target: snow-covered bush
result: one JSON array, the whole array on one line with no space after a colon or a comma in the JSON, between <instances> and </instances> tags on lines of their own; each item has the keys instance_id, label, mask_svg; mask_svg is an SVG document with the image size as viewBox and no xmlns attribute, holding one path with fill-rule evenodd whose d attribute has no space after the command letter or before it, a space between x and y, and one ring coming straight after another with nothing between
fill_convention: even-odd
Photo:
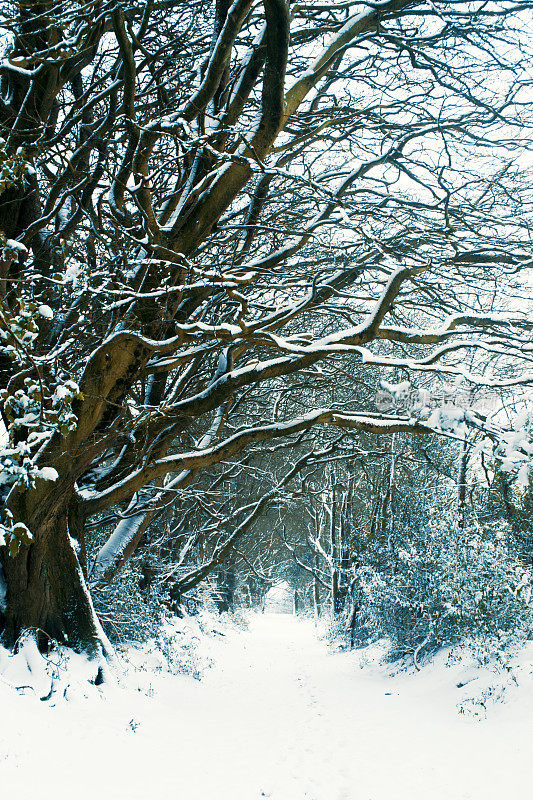
<instances>
[{"instance_id":1,"label":"snow-covered bush","mask_svg":"<svg viewBox=\"0 0 533 800\"><path fill-rule=\"evenodd\" d=\"M192 613L184 613L180 617L170 611L168 597L155 585L150 588L140 588L143 584L143 575L139 561L128 564L109 585L93 588L94 604L106 633L120 655L135 669L160 671L184 675L200 680L206 671L213 663L210 653L212 639L225 636L228 631L246 627L246 620L241 612L220 614L210 592L205 587L196 597L196 602L191 604Z\"/></svg>"},{"instance_id":2,"label":"snow-covered bush","mask_svg":"<svg viewBox=\"0 0 533 800\"><path fill-rule=\"evenodd\" d=\"M27 166L26 157L23 148L18 149L15 155L9 154L7 152L4 141L0 141L0 194L16 185L27 172Z\"/></svg>"},{"instance_id":3,"label":"snow-covered bush","mask_svg":"<svg viewBox=\"0 0 533 800\"><path fill-rule=\"evenodd\" d=\"M391 641L394 655L403 655L474 637L501 637L511 632L528 632L532 620L531 607L532 571L520 559L509 544L505 523L497 523L484 529L472 521L465 528L458 528L451 518L435 515L429 517L413 530L402 532L400 545L395 547L390 544L388 553L375 559L365 559L356 572L354 585L359 635L368 638L387 637Z\"/></svg>"},{"instance_id":4,"label":"snow-covered bush","mask_svg":"<svg viewBox=\"0 0 533 800\"><path fill-rule=\"evenodd\" d=\"M92 595L96 611L106 634L114 644L129 642L143 642L158 636L169 610L158 595L141 591L140 586L142 575L135 561L125 567L112 582L93 588Z\"/></svg>"}]
</instances>

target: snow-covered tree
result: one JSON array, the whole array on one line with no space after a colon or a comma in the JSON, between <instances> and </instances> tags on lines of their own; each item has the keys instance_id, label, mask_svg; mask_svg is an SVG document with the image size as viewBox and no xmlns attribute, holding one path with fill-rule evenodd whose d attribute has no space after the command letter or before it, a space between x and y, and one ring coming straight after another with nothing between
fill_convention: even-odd
<instances>
[{"instance_id":1,"label":"snow-covered tree","mask_svg":"<svg viewBox=\"0 0 533 800\"><path fill-rule=\"evenodd\" d=\"M531 56L529 4L401 0L326 5L318 0L290 6L287 0L217 0L213 7L199 0L50 2L12 2L2 30L4 53L0 67L2 163L25 160L17 175L3 184L0 198L2 335L1 397L8 442L2 463L3 495L1 565L5 589L1 624L10 643L27 627L90 652L99 653L103 642L87 584L109 579L137 548L152 521L177 494L189 490L204 470L236 458L260 444L295 437L317 425L379 433L487 424L477 415L428 417L372 411L371 406L313 407L313 383L324 361L354 360L484 385L510 386L530 382L531 328L524 300L513 302L531 257L526 151L529 146L528 70ZM118 524L89 565L86 540L95 523L114 514ZM520 436L509 445L511 456L527 446ZM296 458L281 481L299 471ZM299 396L295 376L306 376Z\"/></svg>"}]
</instances>

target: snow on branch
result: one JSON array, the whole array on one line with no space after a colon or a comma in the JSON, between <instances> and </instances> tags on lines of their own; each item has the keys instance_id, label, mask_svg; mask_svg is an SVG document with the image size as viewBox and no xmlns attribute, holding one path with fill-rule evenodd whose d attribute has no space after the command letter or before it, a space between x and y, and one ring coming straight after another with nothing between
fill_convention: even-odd
<instances>
[{"instance_id":1,"label":"snow on branch","mask_svg":"<svg viewBox=\"0 0 533 800\"><path fill-rule=\"evenodd\" d=\"M413 420L366 414L342 414L330 409L318 409L291 420L246 429L213 446L191 452L168 456L136 470L121 481L99 493L84 490L80 490L80 496L85 500L87 513L93 514L127 499L148 482L171 472L200 469L217 463L231 457L251 445L268 440L292 435L308 429L314 425L326 423L377 434L409 431L432 432L429 428Z\"/></svg>"}]
</instances>

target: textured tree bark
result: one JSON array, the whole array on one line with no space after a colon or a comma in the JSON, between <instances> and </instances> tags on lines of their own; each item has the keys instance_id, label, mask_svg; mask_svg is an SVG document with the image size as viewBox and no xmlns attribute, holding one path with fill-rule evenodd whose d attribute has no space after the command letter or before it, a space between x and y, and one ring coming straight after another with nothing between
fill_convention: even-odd
<instances>
[{"instance_id":1,"label":"textured tree bark","mask_svg":"<svg viewBox=\"0 0 533 800\"><path fill-rule=\"evenodd\" d=\"M461 445L458 468L457 487L457 502L458 526L461 530L465 526L466 506L467 471L468 461L468 445L465 440Z\"/></svg>"},{"instance_id":2,"label":"textured tree bark","mask_svg":"<svg viewBox=\"0 0 533 800\"><path fill-rule=\"evenodd\" d=\"M219 613L232 611L234 607L236 583L235 562L234 555L230 555L218 572L217 579L216 603Z\"/></svg>"},{"instance_id":3,"label":"textured tree bark","mask_svg":"<svg viewBox=\"0 0 533 800\"><path fill-rule=\"evenodd\" d=\"M332 483L331 490L330 532L330 551L332 568L331 579L331 608L333 615L339 615L342 611L342 600L340 588L339 559L336 525L336 496L334 483Z\"/></svg>"},{"instance_id":4,"label":"textured tree bark","mask_svg":"<svg viewBox=\"0 0 533 800\"><path fill-rule=\"evenodd\" d=\"M35 630L39 646L45 650L53 640L66 644L76 650L85 652L94 657L110 655L111 649L97 619L86 585L81 560L81 548L70 535L68 523L68 499L57 506L38 524L32 509L27 506L34 498L36 491L32 489L18 497L18 518L25 521L34 538L30 544L21 546L17 555L11 556L6 546L0 548L0 559L6 583L6 605L4 611L4 639L9 646L13 646L25 630Z\"/></svg>"},{"instance_id":5,"label":"textured tree bark","mask_svg":"<svg viewBox=\"0 0 533 800\"><path fill-rule=\"evenodd\" d=\"M313 581L313 594L314 610L316 618L319 618L321 615L321 609L320 586L319 582L315 574ZM317 554L315 552L314 560L317 573L319 569L319 559Z\"/></svg>"}]
</instances>

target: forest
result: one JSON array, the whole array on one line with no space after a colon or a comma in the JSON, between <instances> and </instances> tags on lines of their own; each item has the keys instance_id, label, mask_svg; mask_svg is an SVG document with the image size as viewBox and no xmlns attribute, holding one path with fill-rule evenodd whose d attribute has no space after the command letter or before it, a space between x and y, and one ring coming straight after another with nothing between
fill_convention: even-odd
<instances>
[{"instance_id":1,"label":"forest","mask_svg":"<svg viewBox=\"0 0 533 800\"><path fill-rule=\"evenodd\" d=\"M475 640L508 651L532 639L533 529L533 433L532 200L533 49L531 0L380 0L373 2L306 0L1 0L0 13L0 635L6 660L24 650L40 657L88 658L98 685L117 673L117 654L189 619L262 610L273 587L284 586L295 614L322 621L344 652L388 641L389 656L419 669L444 648Z\"/></svg>"}]
</instances>

